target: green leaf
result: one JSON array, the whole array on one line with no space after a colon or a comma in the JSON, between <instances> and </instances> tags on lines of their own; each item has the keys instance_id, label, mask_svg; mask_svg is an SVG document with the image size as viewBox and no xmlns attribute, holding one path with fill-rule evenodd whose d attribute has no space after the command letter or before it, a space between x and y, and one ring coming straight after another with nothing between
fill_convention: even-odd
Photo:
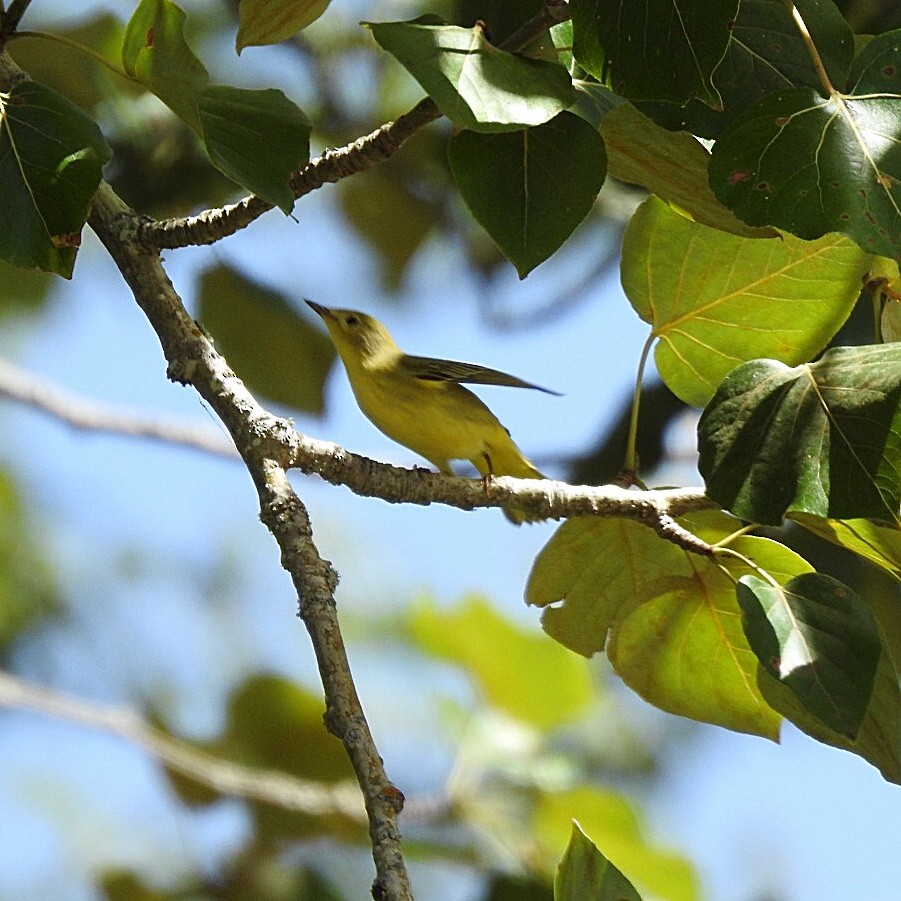
<instances>
[{"instance_id":1,"label":"green leaf","mask_svg":"<svg viewBox=\"0 0 901 901\"><path fill-rule=\"evenodd\" d=\"M207 70L189 47L183 35L185 13L170 0L141 0L127 25L122 50L122 59L124 70L158 97L196 132L201 133L197 103L197 97L210 81Z\"/></svg>"},{"instance_id":2,"label":"green leaf","mask_svg":"<svg viewBox=\"0 0 901 901\"><path fill-rule=\"evenodd\" d=\"M8 94L0 95L0 258L20 267L42 269L70 278L91 199L100 182L103 164L110 158L110 150L96 124L62 95L36 82L23 81L14 86Z\"/></svg>"},{"instance_id":3,"label":"green leaf","mask_svg":"<svg viewBox=\"0 0 901 901\"><path fill-rule=\"evenodd\" d=\"M825 519L801 513L793 513L790 519L822 538L848 550L867 560L882 569L898 581L901 581L901 531L897 524L890 524L863 519Z\"/></svg>"},{"instance_id":4,"label":"green leaf","mask_svg":"<svg viewBox=\"0 0 901 901\"><path fill-rule=\"evenodd\" d=\"M769 240L750 240L709 228L684 217L652 196L635 213L624 236L620 275L626 295L641 318L650 323L659 342L655 352L656 367L667 386L686 403L703 407L723 377L740 363L760 356L795 364L809 359L826 345L845 320L856 302L869 259L853 242L833 234L813 243L787 236Z\"/></svg>"},{"instance_id":5,"label":"green leaf","mask_svg":"<svg viewBox=\"0 0 901 901\"><path fill-rule=\"evenodd\" d=\"M287 214L291 212L295 198L289 183L290 174L309 159L309 139L311 126L306 116L278 90L272 89L254 91L215 85L206 87L198 97L199 124L207 152L216 168L251 192L278 207Z\"/></svg>"},{"instance_id":6,"label":"green leaf","mask_svg":"<svg viewBox=\"0 0 901 901\"><path fill-rule=\"evenodd\" d=\"M691 554L658 537L651 529L632 521L581 519L566 521L538 555L528 581L525 598L529 604L545 607L541 624L551 637L586 657L605 648L616 671L630 687L648 701L664 710L739 731L777 739L779 718L761 696L756 684L757 662L742 631L733 580L753 571L731 558L715 561ZM780 582L812 569L804 560L783 546L763 538L743 537L730 542L732 548L750 558ZM736 522L718 512L684 518L681 523L708 543L720 542L735 530Z\"/></svg>"},{"instance_id":7,"label":"green leaf","mask_svg":"<svg viewBox=\"0 0 901 901\"><path fill-rule=\"evenodd\" d=\"M591 680L584 662L542 636L518 628L500 615L483 598L473 597L453 611L440 611L431 603L420 603L411 614L410 627L413 638L428 653L464 666L469 674L476 680L490 702L520 720L547 729L571 720L584 709L593 695Z\"/></svg>"},{"instance_id":8,"label":"green leaf","mask_svg":"<svg viewBox=\"0 0 901 901\"><path fill-rule=\"evenodd\" d=\"M700 901L701 893L698 878L690 863L678 853L654 845L629 801L617 793L590 787L545 791L537 797L530 832L548 869L557 865L563 850L571 840L573 820L577 821L580 828L596 847L602 847L606 858L648 895L660 901ZM582 895L585 899L608 896Z\"/></svg>"},{"instance_id":9,"label":"green leaf","mask_svg":"<svg viewBox=\"0 0 901 901\"><path fill-rule=\"evenodd\" d=\"M710 168L711 185L719 199L750 225L776 225L804 238L815 238L832 230L848 235L866 251L901 260L901 32L890 32L873 38L853 64L851 94L823 98L811 87L792 88L766 97L735 120L721 135L714 148Z\"/></svg>"},{"instance_id":10,"label":"green leaf","mask_svg":"<svg viewBox=\"0 0 901 901\"><path fill-rule=\"evenodd\" d=\"M712 74L726 52L739 5L737 0L648 0L643 3L627 3L608 0L571 0L574 32L574 55L581 66L600 81L610 84L616 92L632 100L664 100L683 104L696 97L713 107L721 107L721 99L712 79Z\"/></svg>"},{"instance_id":11,"label":"green leaf","mask_svg":"<svg viewBox=\"0 0 901 901\"><path fill-rule=\"evenodd\" d=\"M332 342L295 309L283 295L248 279L232 268L221 264L207 270L200 278L200 318L233 368L251 389L294 409L319 414L324 409L323 386L334 358Z\"/></svg>"},{"instance_id":12,"label":"green leaf","mask_svg":"<svg viewBox=\"0 0 901 901\"><path fill-rule=\"evenodd\" d=\"M699 466L709 496L743 519L764 524L780 524L786 512L807 513L824 518L872 518L895 522L901 500L901 412L901 344L831 349L816 363L790 368L770 360L756 360L739 366L724 380L699 421Z\"/></svg>"},{"instance_id":13,"label":"green leaf","mask_svg":"<svg viewBox=\"0 0 901 901\"><path fill-rule=\"evenodd\" d=\"M545 124L574 102L575 97L569 73L557 63L517 56L494 47L486 40L481 25L468 29L454 26L436 25L430 19L407 22L367 23L379 45L400 61L447 117L460 127L480 131L503 131Z\"/></svg>"},{"instance_id":14,"label":"green leaf","mask_svg":"<svg viewBox=\"0 0 901 901\"><path fill-rule=\"evenodd\" d=\"M857 736L869 706L882 647L878 628L868 609L851 589L832 577L810 572L794 578L780 588L756 576L744 576L738 582L737 591L746 637L764 669L785 685L797 696L804 708L830 729L852 738Z\"/></svg>"},{"instance_id":15,"label":"green leaf","mask_svg":"<svg viewBox=\"0 0 901 901\"><path fill-rule=\"evenodd\" d=\"M622 181L643 186L661 198L687 212L696 222L737 235L750 238L775 237L778 233L772 229L755 229L746 225L716 199L708 184L708 165L710 154L694 136L683 132L674 133L659 126L627 102L605 114L600 123L600 132L607 149L609 174Z\"/></svg>"},{"instance_id":16,"label":"green leaf","mask_svg":"<svg viewBox=\"0 0 901 901\"><path fill-rule=\"evenodd\" d=\"M584 901L589 898L598 901L642 901L641 897L625 876L610 863L574 820L570 841L556 873L554 883L554 901Z\"/></svg>"},{"instance_id":17,"label":"green leaf","mask_svg":"<svg viewBox=\"0 0 901 901\"><path fill-rule=\"evenodd\" d=\"M239 15L239 28L236 41L236 49L239 54L246 46L259 46L275 44L286 40L312 23L324 13L331 0L240 0L238 9Z\"/></svg>"},{"instance_id":18,"label":"green leaf","mask_svg":"<svg viewBox=\"0 0 901 901\"><path fill-rule=\"evenodd\" d=\"M462 196L475 217L514 265L522 278L557 250L589 212L602 185L606 170L606 155L603 142L596 130L581 118L570 113L562 113L546 124L516 132L486 135L464 130L450 139L449 154L451 168Z\"/></svg>"}]
</instances>

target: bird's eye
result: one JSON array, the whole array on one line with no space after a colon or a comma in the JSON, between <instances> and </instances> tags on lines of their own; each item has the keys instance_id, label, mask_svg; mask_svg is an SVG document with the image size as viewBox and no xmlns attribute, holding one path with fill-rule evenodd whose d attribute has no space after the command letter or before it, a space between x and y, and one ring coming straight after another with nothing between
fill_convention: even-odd
<instances>
[{"instance_id":1,"label":"bird's eye","mask_svg":"<svg viewBox=\"0 0 901 901\"><path fill-rule=\"evenodd\" d=\"M359 319L355 316L349 316L345 318L345 324L349 326L354 326L359 324Z\"/></svg>"}]
</instances>

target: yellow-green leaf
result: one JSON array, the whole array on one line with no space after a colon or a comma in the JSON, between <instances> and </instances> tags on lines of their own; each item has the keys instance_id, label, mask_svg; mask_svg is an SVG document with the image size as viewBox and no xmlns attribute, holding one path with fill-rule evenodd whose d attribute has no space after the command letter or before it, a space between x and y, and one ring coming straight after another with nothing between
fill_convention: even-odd
<instances>
[{"instance_id":1,"label":"yellow-green leaf","mask_svg":"<svg viewBox=\"0 0 901 901\"><path fill-rule=\"evenodd\" d=\"M651 325L658 342L654 358L662 379L678 397L695 406L704 406L722 379L739 363L765 356L793 366L810 359L826 345L847 318L861 290L861 281L871 259L849 239L832 233L812 243L787 235L774 239L751 240L706 227L680 214L654 196L641 205L629 224L623 243L621 274L624 290L639 316Z\"/></svg>"},{"instance_id":2,"label":"yellow-green leaf","mask_svg":"<svg viewBox=\"0 0 901 901\"><path fill-rule=\"evenodd\" d=\"M421 602L412 613L410 628L414 638L429 654L463 665L493 704L517 718L542 728L549 728L569 720L583 710L592 697L591 681L584 662L542 635L521 629L503 617L483 598L472 597L452 611L439 610L433 603Z\"/></svg>"},{"instance_id":3,"label":"yellow-green leaf","mask_svg":"<svg viewBox=\"0 0 901 901\"><path fill-rule=\"evenodd\" d=\"M246 46L260 46L274 44L286 40L309 25L324 13L331 0L242 0L239 4L239 28L236 41L236 49L239 54Z\"/></svg>"},{"instance_id":4,"label":"yellow-green leaf","mask_svg":"<svg viewBox=\"0 0 901 901\"><path fill-rule=\"evenodd\" d=\"M780 718L763 699L756 682L758 663L743 632L734 580L752 571L732 557L720 560L728 575L713 560L689 553L664 540L646 527L628 520L598 520L586 518L570 520L561 527L537 557L527 587L527 603L545 607L541 623L550 636L587 656L605 648L614 668L630 687L651 703L667 711L744 732L777 739ZM812 569L803 559L781 545L763 538L742 537L730 544L781 582ZM734 532L736 521L720 513L705 513L681 520L694 533L711 544Z\"/></svg>"}]
</instances>

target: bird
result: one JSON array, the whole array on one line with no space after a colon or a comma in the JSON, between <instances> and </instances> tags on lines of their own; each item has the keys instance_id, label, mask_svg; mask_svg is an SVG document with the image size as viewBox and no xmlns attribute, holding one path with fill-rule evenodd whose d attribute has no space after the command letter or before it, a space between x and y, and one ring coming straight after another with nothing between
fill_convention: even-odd
<instances>
[{"instance_id":1,"label":"bird","mask_svg":"<svg viewBox=\"0 0 901 901\"><path fill-rule=\"evenodd\" d=\"M508 476L541 480L544 476L521 452L506 429L481 399L460 383L508 386L533 389L557 396L559 393L497 370L475 364L404 354L382 322L360 311L326 307L307 299L306 304L322 318L343 364L356 400L363 414L385 435L424 458L444 474L455 475L451 460L469 460L486 481L493 476ZM516 524L537 519L518 510L505 510L506 517Z\"/></svg>"}]
</instances>

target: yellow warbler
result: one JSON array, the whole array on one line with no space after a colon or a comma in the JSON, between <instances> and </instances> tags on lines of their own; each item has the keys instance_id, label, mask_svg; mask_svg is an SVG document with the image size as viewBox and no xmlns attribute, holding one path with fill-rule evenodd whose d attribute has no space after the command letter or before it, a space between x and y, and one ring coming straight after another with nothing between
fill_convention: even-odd
<instances>
[{"instance_id":1,"label":"yellow warbler","mask_svg":"<svg viewBox=\"0 0 901 901\"><path fill-rule=\"evenodd\" d=\"M483 477L507 475L522 478L544 478L522 454L507 430L477 396L462 386L461 382L537 389L552 394L557 393L496 370L473 364L408 355L400 349L384 326L374 318L358 311L328 308L307 300L307 304L322 317L345 367L351 387L361 410L381 432L425 458L445 474L454 475L450 460L469 460ZM506 515L517 524L530 518L515 511Z\"/></svg>"}]
</instances>

